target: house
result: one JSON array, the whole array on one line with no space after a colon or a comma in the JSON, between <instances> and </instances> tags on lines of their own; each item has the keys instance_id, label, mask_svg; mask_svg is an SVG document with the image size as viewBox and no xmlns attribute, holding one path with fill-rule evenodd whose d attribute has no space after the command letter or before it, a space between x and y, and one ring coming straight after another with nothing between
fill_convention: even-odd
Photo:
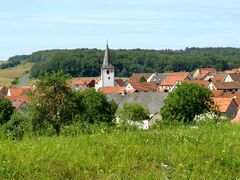
<instances>
[{"instance_id":1,"label":"house","mask_svg":"<svg viewBox=\"0 0 240 180\"><path fill-rule=\"evenodd\" d=\"M212 98L214 103L217 107L216 108L221 114L221 115L225 116L229 118L234 118L236 115L238 110L238 106L235 100L233 99L235 98L228 98L218 97L216 98Z\"/></svg>"},{"instance_id":2,"label":"house","mask_svg":"<svg viewBox=\"0 0 240 180\"><path fill-rule=\"evenodd\" d=\"M186 80L182 82L197 84L199 85L207 88L209 86L210 82L205 80Z\"/></svg>"},{"instance_id":3,"label":"house","mask_svg":"<svg viewBox=\"0 0 240 180\"><path fill-rule=\"evenodd\" d=\"M209 89L212 90L223 90L225 92L236 92L240 90L240 82L211 82L208 86Z\"/></svg>"},{"instance_id":4,"label":"house","mask_svg":"<svg viewBox=\"0 0 240 180\"><path fill-rule=\"evenodd\" d=\"M213 90L211 91L214 98L215 97L221 97L224 93L224 91L222 90Z\"/></svg>"},{"instance_id":5,"label":"house","mask_svg":"<svg viewBox=\"0 0 240 180\"><path fill-rule=\"evenodd\" d=\"M240 92L226 92L222 94L221 97L223 97L234 98L234 99L238 105L239 107L240 105Z\"/></svg>"},{"instance_id":6,"label":"house","mask_svg":"<svg viewBox=\"0 0 240 180\"><path fill-rule=\"evenodd\" d=\"M95 80L93 79L79 79L75 81L71 84L71 87L77 90L81 90L87 88L94 88L95 86Z\"/></svg>"},{"instance_id":7,"label":"house","mask_svg":"<svg viewBox=\"0 0 240 180\"><path fill-rule=\"evenodd\" d=\"M226 70L224 71L228 74L235 74L239 73L239 69L233 69L231 70Z\"/></svg>"},{"instance_id":8,"label":"house","mask_svg":"<svg viewBox=\"0 0 240 180\"><path fill-rule=\"evenodd\" d=\"M11 101L12 105L14 106L16 110L22 110L26 108L29 104L29 100L28 100L27 96L23 95L18 95L20 96L7 96L3 97Z\"/></svg>"},{"instance_id":9,"label":"house","mask_svg":"<svg viewBox=\"0 0 240 180\"><path fill-rule=\"evenodd\" d=\"M237 82L240 82L240 74L227 74L223 81L224 82L235 82L233 81Z\"/></svg>"},{"instance_id":10,"label":"house","mask_svg":"<svg viewBox=\"0 0 240 180\"><path fill-rule=\"evenodd\" d=\"M129 93L136 92L147 92L151 91L152 92L156 92L158 91L158 87L155 83L151 82L129 82L126 87L126 91L127 93L131 92Z\"/></svg>"},{"instance_id":11,"label":"house","mask_svg":"<svg viewBox=\"0 0 240 180\"><path fill-rule=\"evenodd\" d=\"M7 96L16 96L14 97L18 96L25 95L32 90L31 89L30 87L22 87L20 88L9 88L7 94Z\"/></svg>"},{"instance_id":12,"label":"house","mask_svg":"<svg viewBox=\"0 0 240 180\"><path fill-rule=\"evenodd\" d=\"M3 97L7 95L8 91L9 90L5 87L0 87L0 97Z\"/></svg>"},{"instance_id":13,"label":"house","mask_svg":"<svg viewBox=\"0 0 240 180\"><path fill-rule=\"evenodd\" d=\"M207 77L205 76L208 76L212 74L216 74L217 70L216 72L216 69L212 68L199 68L194 72L193 77L196 79L203 79Z\"/></svg>"},{"instance_id":14,"label":"house","mask_svg":"<svg viewBox=\"0 0 240 180\"><path fill-rule=\"evenodd\" d=\"M206 80L214 82L223 82L223 81L227 74L223 71L219 71L214 74L211 73L206 76L203 80Z\"/></svg>"},{"instance_id":15,"label":"house","mask_svg":"<svg viewBox=\"0 0 240 180\"><path fill-rule=\"evenodd\" d=\"M159 87L160 91L164 90L166 92L170 92L175 88L178 83L186 80L190 80L188 74L177 74L179 75L174 74L171 74L167 75L159 85Z\"/></svg>"},{"instance_id":16,"label":"house","mask_svg":"<svg viewBox=\"0 0 240 180\"><path fill-rule=\"evenodd\" d=\"M129 82L150 82L153 78L155 75L154 73L133 73L131 77L129 78Z\"/></svg>"}]
</instances>

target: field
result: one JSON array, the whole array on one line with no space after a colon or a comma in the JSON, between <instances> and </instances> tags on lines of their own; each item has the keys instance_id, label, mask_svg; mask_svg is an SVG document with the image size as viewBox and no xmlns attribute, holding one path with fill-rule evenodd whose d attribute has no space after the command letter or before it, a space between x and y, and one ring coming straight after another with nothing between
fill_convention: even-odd
<instances>
[{"instance_id":1,"label":"field","mask_svg":"<svg viewBox=\"0 0 240 180\"><path fill-rule=\"evenodd\" d=\"M25 138L21 141L11 141L9 140L0 142L0 176L3 180L7 178L14 179L180 179L235 179L240 177L240 158L239 154L240 148L240 127L227 124L214 125L188 126L184 125L176 126L170 126L162 125L153 130L147 131L130 130L126 132L122 130L113 130L110 132L102 131L96 132L90 135L84 134L79 134L75 136L45 137L39 137Z\"/></svg>"},{"instance_id":2,"label":"field","mask_svg":"<svg viewBox=\"0 0 240 180\"><path fill-rule=\"evenodd\" d=\"M25 63L15 67L6 69L0 69L0 86L10 86L12 81L13 81L15 77L19 77L21 80L21 78L25 73L26 71L30 71L32 66L33 65L29 63Z\"/></svg>"}]
</instances>

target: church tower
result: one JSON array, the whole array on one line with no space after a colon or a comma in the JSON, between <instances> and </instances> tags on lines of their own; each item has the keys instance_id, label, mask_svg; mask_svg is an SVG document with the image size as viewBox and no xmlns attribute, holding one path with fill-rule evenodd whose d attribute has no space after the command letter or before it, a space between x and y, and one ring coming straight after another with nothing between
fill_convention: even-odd
<instances>
[{"instance_id":1,"label":"church tower","mask_svg":"<svg viewBox=\"0 0 240 180\"><path fill-rule=\"evenodd\" d=\"M101 69L101 81L102 81L101 83L102 87L114 87L115 85L115 77L114 68L112 64L111 65L111 60L109 56L109 54L108 41L106 44L106 48L104 58L103 65Z\"/></svg>"}]
</instances>

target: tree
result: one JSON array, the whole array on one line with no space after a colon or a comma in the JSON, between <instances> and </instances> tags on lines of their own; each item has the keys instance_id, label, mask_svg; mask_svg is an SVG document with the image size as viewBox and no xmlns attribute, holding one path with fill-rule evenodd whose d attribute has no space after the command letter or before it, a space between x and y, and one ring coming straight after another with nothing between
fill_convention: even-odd
<instances>
[{"instance_id":1,"label":"tree","mask_svg":"<svg viewBox=\"0 0 240 180\"><path fill-rule=\"evenodd\" d=\"M97 91L94 89L85 89L77 99L82 102L82 106L81 104L82 109L81 113L78 114L78 120L83 121L81 122L96 123L104 122L109 124L113 123L114 117L115 117L115 113L117 109L117 106L115 102L113 101L108 101L106 97L103 93L99 92L95 92Z\"/></svg>"},{"instance_id":2,"label":"tree","mask_svg":"<svg viewBox=\"0 0 240 180\"><path fill-rule=\"evenodd\" d=\"M174 121L174 120L186 122L186 123L190 122L194 119L195 115L197 115L210 111L213 107L213 102L211 98L212 94L210 90L196 84L184 83L183 83L177 87L173 92L169 94L167 98L165 99L163 108L161 110L161 114L164 120L167 120Z\"/></svg>"},{"instance_id":3,"label":"tree","mask_svg":"<svg viewBox=\"0 0 240 180\"><path fill-rule=\"evenodd\" d=\"M1 125L5 123L10 119L12 114L13 114L15 108L12 105L11 101L7 100L9 99L0 98L0 123Z\"/></svg>"},{"instance_id":4,"label":"tree","mask_svg":"<svg viewBox=\"0 0 240 180\"><path fill-rule=\"evenodd\" d=\"M146 79L142 76L139 81L140 82L146 82Z\"/></svg>"},{"instance_id":5,"label":"tree","mask_svg":"<svg viewBox=\"0 0 240 180\"><path fill-rule=\"evenodd\" d=\"M141 121L149 118L149 113L148 109L144 107L140 104L135 102L129 103L127 102L123 104L123 107L119 108L117 112L118 117L119 115L120 120L124 122L128 120L137 121Z\"/></svg>"},{"instance_id":6,"label":"tree","mask_svg":"<svg viewBox=\"0 0 240 180\"><path fill-rule=\"evenodd\" d=\"M73 93L71 89L68 85L70 77L61 72L57 72L50 75L46 74L36 83L36 87L35 91L30 94L30 97L32 104L30 107L33 117L32 121L33 131L41 128L47 123L51 124L55 131L59 135L62 125L71 123L72 117L72 107L74 107L74 103L72 101Z\"/></svg>"}]
</instances>

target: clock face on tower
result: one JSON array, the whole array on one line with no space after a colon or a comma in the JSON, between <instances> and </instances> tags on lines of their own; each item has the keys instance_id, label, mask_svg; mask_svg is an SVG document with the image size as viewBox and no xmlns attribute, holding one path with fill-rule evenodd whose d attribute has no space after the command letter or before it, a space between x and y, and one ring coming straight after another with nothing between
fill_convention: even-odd
<instances>
[{"instance_id":1,"label":"clock face on tower","mask_svg":"<svg viewBox=\"0 0 240 180\"><path fill-rule=\"evenodd\" d=\"M111 68L110 72L112 73L113 71Z\"/></svg>"}]
</instances>

